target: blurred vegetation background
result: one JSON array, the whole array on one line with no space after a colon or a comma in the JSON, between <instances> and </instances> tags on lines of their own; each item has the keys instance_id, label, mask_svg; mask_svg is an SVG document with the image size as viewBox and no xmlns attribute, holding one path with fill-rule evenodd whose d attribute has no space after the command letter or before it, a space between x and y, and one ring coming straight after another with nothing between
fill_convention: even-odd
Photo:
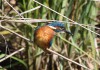
<instances>
[{"instance_id":1,"label":"blurred vegetation background","mask_svg":"<svg viewBox=\"0 0 100 70\"><path fill-rule=\"evenodd\" d=\"M53 41L52 50L53 50L77 62L81 64L86 66L92 70L100 70L100 35L97 35L72 22L58 14L34 2L34 0L7 0L9 3L9 5L6 1L6 0L0 0L0 25L1 25L29 39L32 41L33 41L34 37L34 31L36 26L41 26L47 24L44 22L48 22L45 20L51 20L51 21L55 20L63 22L65 25L67 30L70 30L73 34L73 36L70 36L66 34L62 34L58 33L54 38ZM1 69L10 70L87 70L71 62L67 61L60 57L54 54L51 56L44 52L33 43L29 42L10 32L5 29L1 28L1 26L0 27L0 59L4 58L8 53L8 55L19 49L23 47L25 47L25 50L20 52L17 54L6 60L2 62L0 62L0 67ZM100 34L100 1L90 0L36 0L39 2L46 6L47 6L65 16L80 24L88 29L89 29ZM19 14L16 12L22 13L28 10L38 7L39 6L41 6L41 7L35 10L29 12L22 15L24 17L18 16ZM12 5L13 8L12 9L10 5ZM36 20L34 22L34 19L38 19ZM43 23L41 20L43 19ZM40 20L41 22L37 22Z\"/></svg>"}]
</instances>

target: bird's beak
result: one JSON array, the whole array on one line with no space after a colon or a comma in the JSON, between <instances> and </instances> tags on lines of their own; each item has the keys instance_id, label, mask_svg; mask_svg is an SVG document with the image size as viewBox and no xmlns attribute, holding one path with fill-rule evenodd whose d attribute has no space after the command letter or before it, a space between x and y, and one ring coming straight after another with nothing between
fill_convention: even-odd
<instances>
[{"instance_id":1,"label":"bird's beak","mask_svg":"<svg viewBox=\"0 0 100 70\"><path fill-rule=\"evenodd\" d=\"M69 33L67 34L73 35L70 31L64 30L65 33Z\"/></svg>"},{"instance_id":2,"label":"bird's beak","mask_svg":"<svg viewBox=\"0 0 100 70\"><path fill-rule=\"evenodd\" d=\"M65 33L67 33L73 36L73 34L69 31L64 28L61 30Z\"/></svg>"}]
</instances>

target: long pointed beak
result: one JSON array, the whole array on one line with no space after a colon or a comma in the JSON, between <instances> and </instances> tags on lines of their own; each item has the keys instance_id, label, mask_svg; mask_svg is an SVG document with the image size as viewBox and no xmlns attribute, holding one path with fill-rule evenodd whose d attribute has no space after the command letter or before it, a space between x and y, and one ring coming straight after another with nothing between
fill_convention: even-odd
<instances>
[{"instance_id":1,"label":"long pointed beak","mask_svg":"<svg viewBox=\"0 0 100 70\"><path fill-rule=\"evenodd\" d=\"M64 32L69 34L73 36L73 35L70 31L64 30Z\"/></svg>"}]
</instances>

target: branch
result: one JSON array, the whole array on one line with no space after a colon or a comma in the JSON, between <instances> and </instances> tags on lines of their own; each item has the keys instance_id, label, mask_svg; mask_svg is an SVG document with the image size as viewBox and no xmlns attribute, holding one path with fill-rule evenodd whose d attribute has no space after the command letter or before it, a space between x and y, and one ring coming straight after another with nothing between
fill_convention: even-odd
<instances>
[{"instance_id":1,"label":"branch","mask_svg":"<svg viewBox=\"0 0 100 70\"><path fill-rule=\"evenodd\" d=\"M52 50L47 48L47 52L48 51L61 57L64 59L74 63L75 64L80 66L86 69L90 70L92 69L89 69L89 68L78 63L62 55Z\"/></svg>"},{"instance_id":2,"label":"branch","mask_svg":"<svg viewBox=\"0 0 100 70\"><path fill-rule=\"evenodd\" d=\"M9 55L8 55L5 57L1 59L0 58L0 62L2 62L7 59L16 54L25 49L23 48L20 49L14 52Z\"/></svg>"}]
</instances>

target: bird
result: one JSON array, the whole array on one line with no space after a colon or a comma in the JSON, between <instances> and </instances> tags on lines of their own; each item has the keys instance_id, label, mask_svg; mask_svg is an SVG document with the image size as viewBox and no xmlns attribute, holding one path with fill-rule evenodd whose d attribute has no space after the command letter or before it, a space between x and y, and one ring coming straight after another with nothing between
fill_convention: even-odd
<instances>
[{"instance_id":1,"label":"bird","mask_svg":"<svg viewBox=\"0 0 100 70\"><path fill-rule=\"evenodd\" d=\"M49 49L52 45L52 41L56 33L60 32L64 32L72 35L73 34L69 31L67 31L63 23L61 22L55 21L53 22L52 22L48 24L43 26L37 27L36 28L34 32L34 43L43 50L43 51L48 52L47 49L48 47Z\"/></svg>"}]
</instances>

